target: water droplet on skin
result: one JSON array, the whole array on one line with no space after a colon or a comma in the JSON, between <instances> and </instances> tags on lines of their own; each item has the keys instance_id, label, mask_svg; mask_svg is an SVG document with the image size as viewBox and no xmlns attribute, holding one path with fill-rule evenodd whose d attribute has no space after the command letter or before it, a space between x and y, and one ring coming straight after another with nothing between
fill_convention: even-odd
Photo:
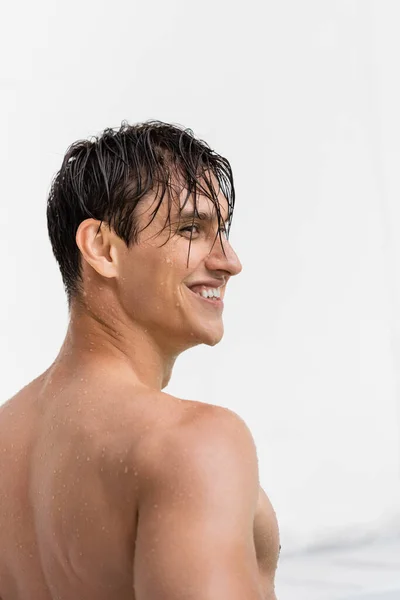
<instances>
[{"instance_id":1,"label":"water droplet on skin","mask_svg":"<svg viewBox=\"0 0 400 600\"><path fill-rule=\"evenodd\" d=\"M128 474L128 467L126 466L124 470L125 475L127 472Z\"/></svg>"}]
</instances>

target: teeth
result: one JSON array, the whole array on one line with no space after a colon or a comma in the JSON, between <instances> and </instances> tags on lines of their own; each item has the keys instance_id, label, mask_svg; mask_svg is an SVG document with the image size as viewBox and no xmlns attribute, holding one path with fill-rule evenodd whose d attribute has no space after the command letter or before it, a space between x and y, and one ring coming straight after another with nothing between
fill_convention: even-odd
<instances>
[{"instance_id":1,"label":"teeth","mask_svg":"<svg viewBox=\"0 0 400 600\"><path fill-rule=\"evenodd\" d=\"M213 288L215 289L211 289L205 290L206 289L201 290L201 294L203 298L211 298L213 297L220 298L220 291L221 290Z\"/></svg>"}]
</instances>

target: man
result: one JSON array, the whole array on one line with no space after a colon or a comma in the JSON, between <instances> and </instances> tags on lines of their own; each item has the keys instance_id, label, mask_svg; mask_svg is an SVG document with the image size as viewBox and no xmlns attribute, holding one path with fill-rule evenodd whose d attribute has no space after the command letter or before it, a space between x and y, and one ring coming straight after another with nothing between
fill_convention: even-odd
<instances>
[{"instance_id":1,"label":"man","mask_svg":"<svg viewBox=\"0 0 400 600\"><path fill-rule=\"evenodd\" d=\"M64 343L52 366L0 408L0 599L10 600L275 600L274 580L279 551L279 536L275 513L260 485L256 449L250 430L236 413L212 404L180 399L162 392L169 379L178 354L198 344L216 345L223 335L222 312L227 282L243 268L228 240L234 202L234 188L230 164L187 130L157 121L131 126L124 123L118 131L107 129L99 138L72 144L52 185L47 208L49 235L67 293L71 320Z\"/></svg>"}]
</instances>

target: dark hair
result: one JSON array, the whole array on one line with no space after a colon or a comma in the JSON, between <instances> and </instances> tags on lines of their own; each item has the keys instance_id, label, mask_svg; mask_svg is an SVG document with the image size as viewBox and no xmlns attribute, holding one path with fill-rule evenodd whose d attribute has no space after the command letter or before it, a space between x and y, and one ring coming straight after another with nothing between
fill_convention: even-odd
<instances>
[{"instance_id":1,"label":"dark hair","mask_svg":"<svg viewBox=\"0 0 400 600\"><path fill-rule=\"evenodd\" d=\"M235 193L232 172L229 162L210 148L206 142L195 138L192 130L154 120L132 125L123 121L119 129L106 128L100 136L75 142L67 150L61 168L54 176L47 203L47 217L48 231L54 255L59 265L69 305L73 297L80 296L82 280L80 251L75 239L79 224L89 217L108 224L128 247L137 241L139 232L135 216L135 209L141 199L150 192L154 192L158 202L152 214L151 224L166 194L169 202L168 220L170 224L171 197L177 181L183 181L187 193L184 206L191 195L194 199L194 210L197 211L197 195L199 191L212 201L216 209L219 227L223 225L217 193L221 190L228 202L228 223L226 233L229 235L235 200ZM214 186L213 176L217 180L218 190Z\"/></svg>"}]
</instances>

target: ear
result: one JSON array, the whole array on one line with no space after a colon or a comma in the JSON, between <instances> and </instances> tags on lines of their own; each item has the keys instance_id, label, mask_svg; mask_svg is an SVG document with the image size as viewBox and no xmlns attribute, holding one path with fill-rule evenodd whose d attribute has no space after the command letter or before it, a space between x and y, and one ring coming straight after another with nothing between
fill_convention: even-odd
<instances>
[{"instance_id":1,"label":"ear","mask_svg":"<svg viewBox=\"0 0 400 600\"><path fill-rule=\"evenodd\" d=\"M85 219L79 226L76 235L76 242L81 252L83 257L92 268L103 277L110 278L116 277L118 273L118 255L115 243L115 234L109 229L108 225L94 219Z\"/></svg>"}]
</instances>

